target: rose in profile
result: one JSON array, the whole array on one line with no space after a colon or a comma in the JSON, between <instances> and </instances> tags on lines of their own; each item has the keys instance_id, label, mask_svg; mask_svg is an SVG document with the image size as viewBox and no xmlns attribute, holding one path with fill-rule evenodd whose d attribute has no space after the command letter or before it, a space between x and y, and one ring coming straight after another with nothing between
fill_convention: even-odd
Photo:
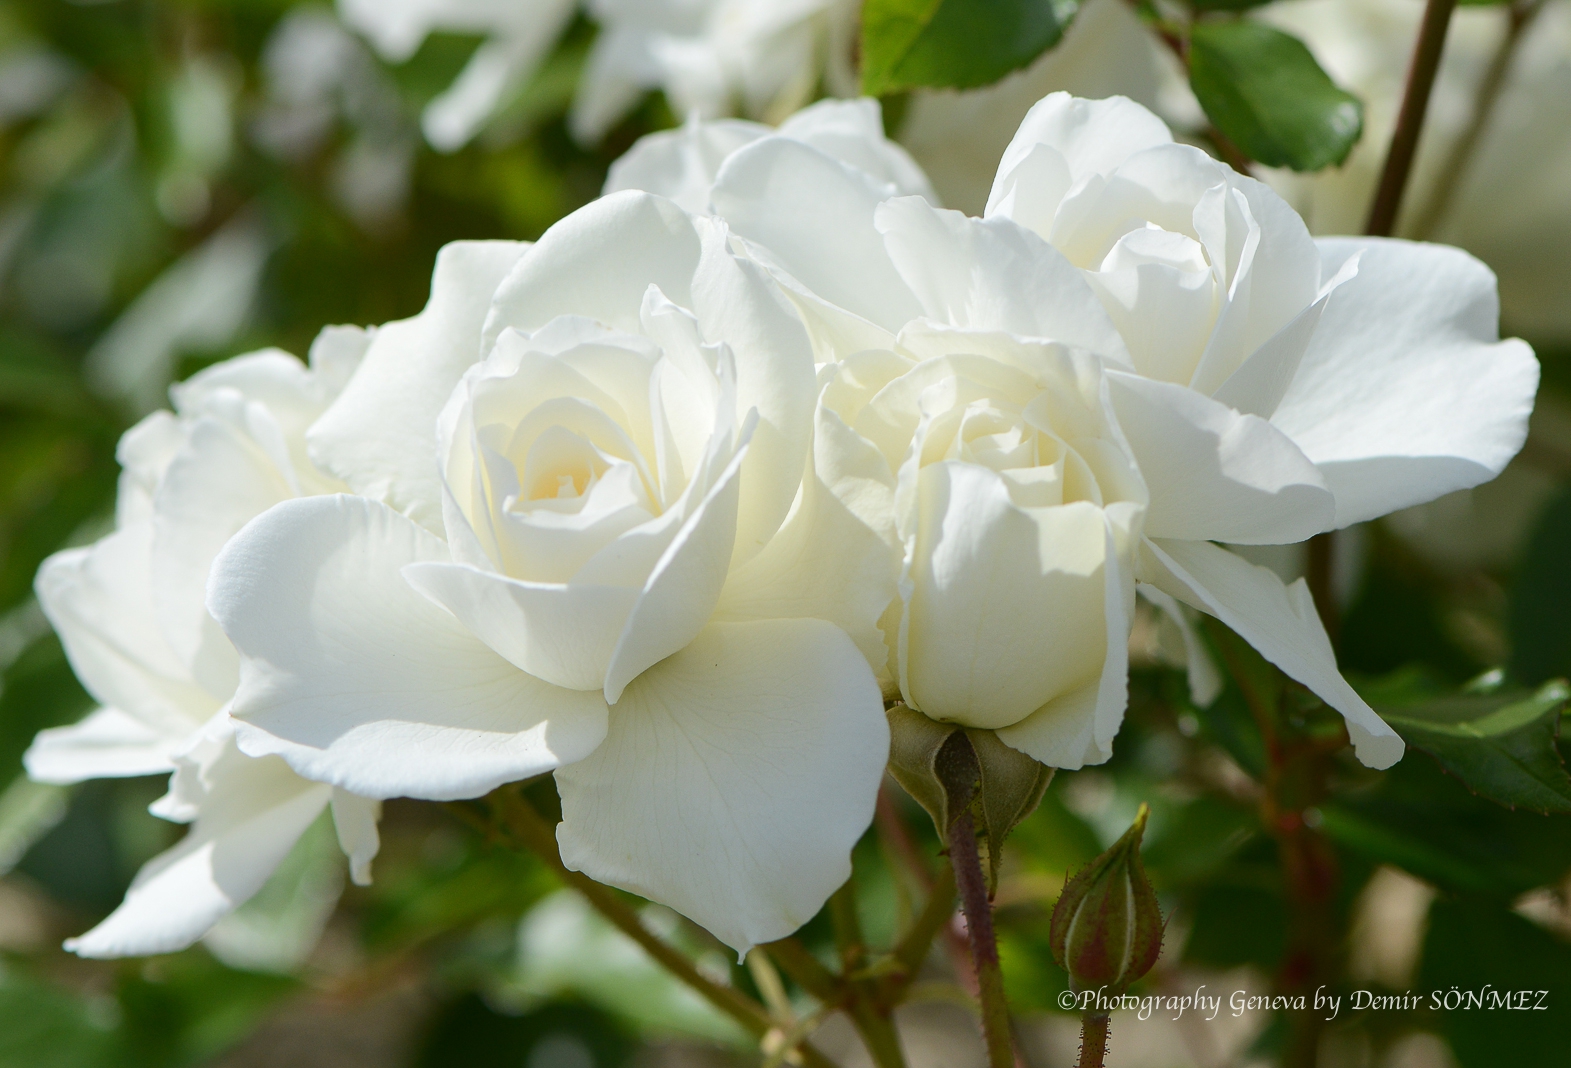
<instances>
[{"instance_id":1,"label":"rose in profile","mask_svg":"<svg viewBox=\"0 0 1571 1068\"><path fill-rule=\"evenodd\" d=\"M310 368L280 350L247 354L214 365L173 388L174 412L155 412L124 434L117 453L122 466L115 531L90 546L57 552L40 567L35 589L78 677L102 707L74 726L42 731L25 756L27 771L36 780L59 783L173 771L169 792L152 807L156 815L193 825L181 842L144 865L117 911L66 946L85 957L112 957L174 951L186 947L259 890L310 824L329 806L355 881L366 883L378 846L376 801L297 776L281 759L247 757L236 748L227 711L238 681L237 653L205 608L205 588L212 562L230 535L276 502L345 488L309 461L304 431L340 391L366 347L362 331L329 327L312 347Z\"/></svg>"},{"instance_id":2,"label":"rose in profile","mask_svg":"<svg viewBox=\"0 0 1571 1068\"><path fill-rule=\"evenodd\" d=\"M454 257L437 274L425 329L376 348L311 434L316 456L362 495L286 502L252 522L222 554L211 590L212 608L243 655L236 715L245 752L281 756L302 774L372 797L462 798L554 770L562 800L561 853L568 866L678 909L739 950L786 935L811 917L849 874L849 850L868 824L889 747L879 685L869 661L884 661L877 619L893 593L893 567L884 544L852 516L809 461L817 383L805 329L763 271L731 250L728 228L643 192L604 197L559 223L496 276Z\"/></svg>"}]
</instances>

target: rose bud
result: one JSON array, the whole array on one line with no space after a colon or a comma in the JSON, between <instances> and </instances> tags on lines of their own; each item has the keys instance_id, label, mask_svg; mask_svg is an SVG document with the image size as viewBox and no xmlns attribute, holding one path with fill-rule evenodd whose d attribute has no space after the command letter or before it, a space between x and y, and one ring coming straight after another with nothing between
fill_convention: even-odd
<instances>
[{"instance_id":1,"label":"rose bud","mask_svg":"<svg viewBox=\"0 0 1571 1068\"><path fill-rule=\"evenodd\" d=\"M1106 990L1110 996L1121 993L1150 970L1160 953L1164 923L1156 897L1140 859L1140 847L1149 809L1143 804L1129 830L1109 849L1068 880L1051 917L1050 944L1055 959L1068 973L1076 990Z\"/></svg>"}]
</instances>

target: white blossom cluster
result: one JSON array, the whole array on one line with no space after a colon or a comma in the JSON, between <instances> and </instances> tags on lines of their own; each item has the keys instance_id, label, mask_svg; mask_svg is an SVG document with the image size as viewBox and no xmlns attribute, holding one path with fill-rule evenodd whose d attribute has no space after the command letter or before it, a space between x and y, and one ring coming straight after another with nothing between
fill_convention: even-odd
<instances>
[{"instance_id":1,"label":"white blossom cluster","mask_svg":"<svg viewBox=\"0 0 1571 1068\"><path fill-rule=\"evenodd\" d=\"M38 593L80 677L104 707L79 725L41 734L27 762L46 781L174 771L158 814L194 823L186 839L144 869L118 911L71 945L91 957L168 951L188 944L258 889L308 824L329 806L356 879L369 878L381 798L477 798L503 784L553 773L564 813L556 834L566 866L677 909L741 952L799 928L850 874L850 849L870 823L889 748L886 701L978 729L1048 765L1072 769L1109 759L1126 708L1129 640L1137 593L1189 629L1196 611L1217 617L1344 717L1359 760L1386 768L1403 743L1343 679L1309 593L1221 546L1289 544L1492 479L1521 446L1539 377L1527 344L1499 338L1495 277L1466 252L1403 240L1316 238L1273 190L1180 143L1140 104L1052 94L1033 107L1005 152L981 218L939 208L912 158L885 138L874 101L824 101L777 129L723 120L650 136L613 171L607 194L554 225L537 243L461 242L441 251L424 311L378 328L329 327L304 364L276 350L228 360L174 389L174 405L126 434L117 531L94 545L57 554L39 572ZM1215 672L1191 639L1196 700L1215 698Z\"/></svg>"}]
</instances>

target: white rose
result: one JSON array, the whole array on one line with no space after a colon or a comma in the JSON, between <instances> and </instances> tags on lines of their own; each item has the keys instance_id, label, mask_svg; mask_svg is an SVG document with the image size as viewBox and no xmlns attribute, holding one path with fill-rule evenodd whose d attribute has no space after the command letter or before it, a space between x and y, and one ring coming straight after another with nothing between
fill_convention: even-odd
<instances>
[{"instance_id":1,"label":"white rose","mask_svg":"<svg viewBox=\"0 0 1571 1068\"><path fill-rule=\"evenodd\" d=\"M822 100L797 112L776 127L739 119L702 120L693 114L681 128L644 135L610 167L603 193L636 189L663 195L694 214L708 213L710 191L722 163L732 152L763 137L774 135L805 143L888 184L890 195L919 195L938 202L924 173L903 147L885 137L879 101L863 97L856 100Z\"/></svg>"},{"instance_id":2,"label":"white rose","mask_svg":"<svg viewBox=\"0 0 1571 1068\"><path fill-rule=\"evenodd\" d=\"M1062 90L1091 99L1122 94L1186 125L1191 116L1202 118L1175 57L1144 24L1128 0L1087 0L1079 9L1064 38L1025 69L1009 75L995 84L972 90L925 89L913 91L897 135L927 173L947 205L973 214L982 211L1001 155L1029 109L1046 94Z\"/></svg>"},{"instance_id":3,"label":"white rose","mask_svg":"<svg viewBox=\"0 0 1571 1068\"><path fill-rule=\"evenodd\" d=\"M42 565L35 583L40 603L57 630L76 674L102 707L75 726L42 731L24 758L32 778L57 783L174 771L169 794L153 806L157 815L194 825L181 842L146 864L116 912L67 947L86 957L109 957L174 951L186 947L259 889L305 830L329 804L356 881L365 883L377 848L377 802L297 776L281 759L245 757L234 745L226 710L238 682L238 655L205 608L205 589L212 561L226 541L249 520L279 501L343 488L314 467L306 456L304 430L337 394L363 352L366 338L359 330L329 328L312 347L310 369L277 349L238 357L209 368L172 389L175 413L157 412L126 433L117 452L123 466L115 532L86 548L58 552Z\"/></svg>"},{"instance_id":4,"label":"white rose","mask_svg":"<svg viewBox=\"0 0 1571 1068\"><path fill-rule=\"evenodd\" d=\"M899 687L906 703L935 719L997 730L1001 739L1047 764L1072 767L1105 759L1122 718L1134 583L1133 552L1141 536L1148 495L1113 408L1102 361L1079 349L1005 333L958 329L917 321L902 330L891 351L871 350L848 357L824 394L825 438L840 442L843 465L862 468L871 484L894 473L890 501L895 539L903 550L902 599L895 639Z\"/></svg>"},{"instance_id":5,"label":"white rose","mask_svg":"<svg viewBox=\"0 0 1571 1068\"><path fill-rule=\"evenodd\" d=\"M432 32L479 34L486 37L451 86L429 102L422 113L422 130L431 145L441 151L455 151L469 142L491 116L507 93L524 85L566 27L577 6L575 0L337 0L338 13L346 24L365 36L384 59L398 64L411 58Z\"/></svg>"},{"instance_id":6,"label":"white rose","mask_svg":"<svg viewBox=\"0 0 1571 1068\"><path fill-rule=\"evenodd\" d=\"M849 874L849 850L869 823L889 744L879 687L868 660L884 660L877 620L894 590L888 552L808 467L816 382L805 331L763 272L731 251L726 227L642 192L604 197L557 224L533 248L472 248L439 264L429 309L399 337L386 327L351 384L311 435L319 457L353 487L394 507L347 495L286 503L252 522L221 556L213 584L213 609L244 656L236 711L246 752L281 755L302 773L374 797L472 798L504 783L555 770L565 816L557 833L567 865L681 910L738 950L785 935L808 920Z\"/></svg>"},{"instance_id":7,"label":"white rose","mask_svg":"<svg viewBox=\"0 0 1571 1068\"><path fill-rule=\"evenodd\" d=\"M1308 593L1211 543L1284 544L1490 479L1520 447L1537 382L1537 361L1521 341L1498 342L1495 284L1487 268L1458 250L1396 241L1312 240L1296 215L1268 188L1173 140L1160 120L1129 100L1086 101L1055 93L1033 108L1003 159L984 220L941 211L914 197L886 200L878 182L798 142L772 137L741 148L722 165L711 199L715 210L774 268L808 318L820 360L841 361L862 350L898 348L914 327L928 324L1057 341L1101 356L1110 405L1150 497L1132 566L1138 582L1221 619L1289 674L1343 713L1361 760L1382 768L1399 758L1403 744L1341 677ZM1098 722L1121 717L1123 694L1106 689L1093 713ZM1099 745L1079 754L1051 753L1063 767L1108 756ZM991 615L992 641L1015 641L1006 612ZM1079 678L1106 664L1077 661ZM952 537L974 537L974 527L961 522Z\"/></svg>"},{"instance_id":8,"label":"white rose","mask_svg":"<svg viewBox=\"0 0 1571 1068\"><path fill-rule=\"evenodd\" d=\"M569 119L572 134L584 143L598 141L651 90L662 89L674 113L710 119L737 113L778 122L812 99L822 78L839 95L853 95L855 78L849 63L858 5L851 0L590 0L588 8L601 27L588 59Z\"/></svg>"}]
</instances>

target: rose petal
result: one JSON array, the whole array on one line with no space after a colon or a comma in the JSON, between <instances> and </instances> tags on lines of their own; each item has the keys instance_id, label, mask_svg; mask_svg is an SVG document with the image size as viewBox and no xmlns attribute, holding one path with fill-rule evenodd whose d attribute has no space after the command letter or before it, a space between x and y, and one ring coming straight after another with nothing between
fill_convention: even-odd
<instances>
[{"instance_id":1,"label":"rose petal","mask_svg":"<svg viewBox=\"0 0 1571 1068\"><path fill-rule=\"evenodd\" d=\"M442 800L474 796L580 758L598 744L605 730L605 704L598 694L561 689L528 675L496 654L453 617L414 590L400 575L404 565L447 561L446 548L419 526L380 504L351 496L326 496L286 502L251 522L215 561L208 606L243 655L241 684L233 704L243 748L252 755L280 754L301 774L371 799L405 795Z\"/></svg>"},{"instance_id":2,"label":"rose petal","mask_svg":"<svg viewBox=\"0 0 1571 1068\"><path fill-rule=\"evenodd\" d=\"M1540 370L1530 348L1520 340L1498 341L1498 295L1494 275L1484 264L1458 249L1389 239L1339 238L1318 240L1329 273L1362 249L1358 273L1333 294L1291 387L1271 419L1320 470L1337 501L1338 528L1482 483L1497 475L1523 444Z\"/></svg>"},{"instance_id":3,"label":"rose petal","mask_svg":"<svg viewBox=\"0 0 1571 1068\"><path fill-rule=\"evenodd\" d=\"M814 619L711 624L681 651L632 682L613 711L607 741L587 759L557 771L564 818L557 831L564 862L571 869L670 906L697 921L738 952L783 937L809 920L850 874L849 851L869 825L888 752L888 731L878 687L860 651L837 627Z\"/></svg>"},{"instance_id":4,"label":"rose petal","mask_svg":"<svg viewBox=\"0 0 1571 1068\"><path fill-rule=\"evenodd\" d=\"M1251 564L1226 550L1206 542L1158 541L1146 540L1139 577L1181 601L1218 618L1256 648L1264 656L1343 715L1360 762L1377 769L1387 768L1401 758L1404 748L1401 737L1375 713L1341 676L1329 641L1303 579L1287 587L1271 570Z\"/></svg>"}]
</instances>

